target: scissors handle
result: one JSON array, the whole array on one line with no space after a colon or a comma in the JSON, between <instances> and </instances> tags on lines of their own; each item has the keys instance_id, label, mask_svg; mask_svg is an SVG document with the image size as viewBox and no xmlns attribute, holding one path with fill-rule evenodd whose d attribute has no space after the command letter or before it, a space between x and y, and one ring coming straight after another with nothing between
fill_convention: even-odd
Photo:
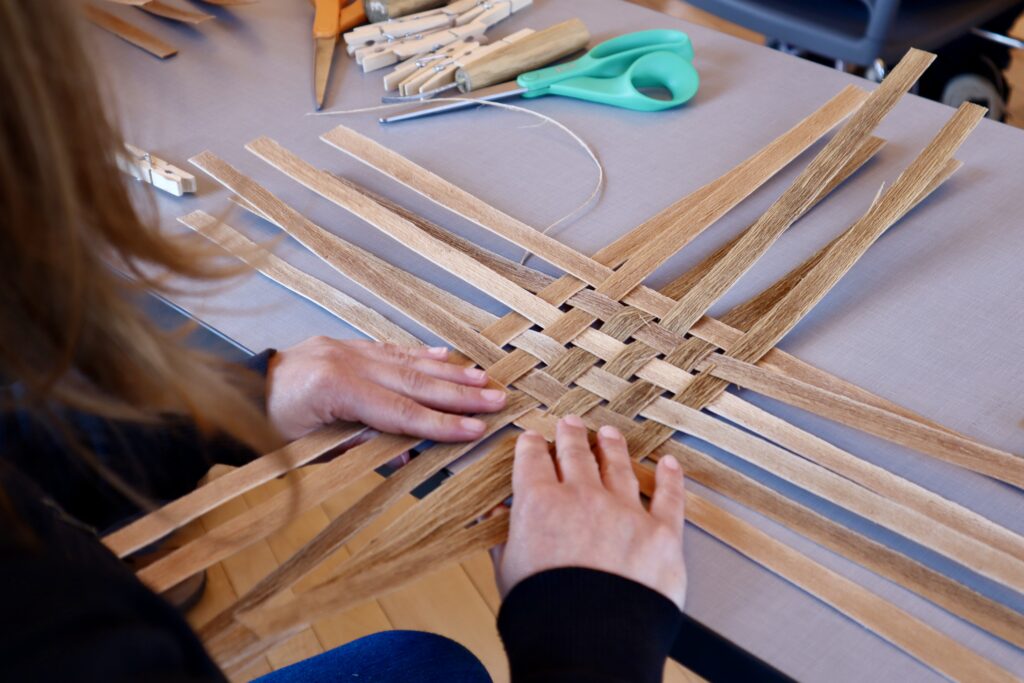
<instances>
[{"instance_id":1,"label":"scissors handle","mask_svg":"<svg viewBox=\"0 0 1024 683\"><path fill-rule=\"evenodd\" d=\"M639 111L659 111L679 106L692 98L698 89L699 77L696 70L688 60L673 52L652 52L637 58L625 73L615 78L600 78L584 76L559 81L548 86L543 92L524 92L522 97L533 97L545 94L559 95ZM654 97L646 93L645 89L664 91L668 97Z\"/></svg>"},{"instance_id":2,"label":"scissors handle","mask_svg":"<svg viewBox=\"0 0 1024 683\"><path fill-rule=\"evenodd\" d=\"M687 35L678 31L661 29L636 32L622 35L600 43L579 59L566 63L522 74L517 80L521 86L531 90L545 88L555 82L580 76L588 76L609 78L620 75L626 71L634 60L645 54L657 51L675 52L689 61L693 60L694 54L691 42Z\"/></svg>"},{"instance_id":3,"label":"scissors handle","mask_svg":"<svg viewBox=\"0 0 1024 683\"><path fill-rule=\"evenodd\" d=\"M521 96L528 98L554 94L641 111L656 111L678 106L693 97L699 85L699 77L692 63L694 53L688 35L672 30L650 30L626 34L603 42L575 61L523 74L516 81L526 90ZM644 89L667 90L668 98L651 97Z\"/></svg>"}]
</instances>

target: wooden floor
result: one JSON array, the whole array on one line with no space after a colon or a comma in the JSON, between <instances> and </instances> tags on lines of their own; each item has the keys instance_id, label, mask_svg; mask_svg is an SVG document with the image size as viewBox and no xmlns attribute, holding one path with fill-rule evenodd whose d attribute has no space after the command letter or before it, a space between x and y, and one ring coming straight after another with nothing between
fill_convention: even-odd
<instances>
[{"instance_id":1,"label":"wooden floor","mask_svg":"<svg viewBox=\"0 0 1024 683\"><path fill-rule=\"evenodd\" d=\"M450 566L396 592L314 625L247 666L231 679L243 682L377 631L392 629L414 629L443 634L465 645L484 663L496 683L508 681L507 665L494 620L500 601L489 556L482 552L462 564ZM209 569L207 590L199 604L187 615L190 622L198 628L259 581L302 544L309 540L332 519L372 488L379 475L371 474L302 516L281 531ZM212 529L256 503L288 487L288 478L271 482L210 513L181 532L184 538ZM364 544L380 528L415 501L410 496L334 556L318 571L296 586L297 591L324 580L335 566ZM670 660L664 681L682 683L702 680ZM290 476L315 476L317 465ZM219 465L210 474L215 477L229 470Z\"/></svg>"}]
</instances>

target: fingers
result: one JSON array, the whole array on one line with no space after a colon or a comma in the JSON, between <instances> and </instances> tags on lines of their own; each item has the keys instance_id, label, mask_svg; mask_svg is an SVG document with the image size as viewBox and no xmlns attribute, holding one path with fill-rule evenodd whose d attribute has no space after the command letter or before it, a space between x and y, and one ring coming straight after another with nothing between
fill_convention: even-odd
<instances>
[{"instance_id":1,"label":"fingers","mask_svg":"<svg viewBox=\"0 0 1024 683\"><path fill-rule=\"evenodd\" d=\"M598 429L596 453L598 457L601 479L606 489L624 501L639 506L640 506L638 481L632 469L626 441L620 432L613 427L606 425Z\"/></svg>"},{"instance_id":2,"label":"fingers","mask_svg":"<svg viewBox=\"0 0 1024 683\"><path fill-rule=\"evenodd\" d=\"M371 358L380 362L415 368L419 371L437 378L459 383L480 386L487 383L487 373L479 368L466 367L453 363L445 362L449 352L443 348L414 348L374 342L365 342L365 346L361 344L355 347L360 355Z\"/></svg>"},{"instance_id":3,"label":"fingers","mask_svg":"<svg viewBox=\"0 0 1024 683\"><path fill-rule=\"evenodd\" d=\"M340 346L356 350L361 354L373 356L378 359L393 362L402 362L416 358L427 358L445 362L449 355L449 350L444 347L410 347L387 343L364 340L346 340L335 342Z\"/></svg>"},{"instance_id":4,"label":"fingers","mask_svg":"<svg viewBox=\"0 0 1024 683\"><path fill-rule=\"evenodd\" d=\"M562 481L599 486L600 480L597 462L589 444L587 429L579 416L571 415L561 419L556 428L556 457Z\"/></svg>"},{"instance_id":5,"label":"fingers","mask_svg":"<svg viewBox=\"0 0 1024 683\"><path fill-rule=\"evenodd\" d=\"M682 535L685 517L685 497L684 480L681 468L677 460L673 456L665 455L658 462L655 474L655 489L650 506L650 514L657 520L666 525L675 532Z\"/></svg>"},{"instance_id":6,"label":"fingers","mask_svg":"<svg viewBox=\"0 0 1024 683\"><path fill-rule=\"evenodd\" d=\"M505 406L506 394L501 389L471 387L449 381L438 379L419 371L410 365L387 364L371 361L364 365L360 374L380 386L402 395L428 407L449 412L471 413L480 412L495 412Z\"/></svg>"},{"instance_id":7,"label":"fingers","mask_svg":"<svg viewBox=\"0 0 1024 683\"><path fill-rule=\"evenodd\" d=\"M516 440L512 479L513 496L521 494L533 487L539 485L557 483L557 474L550 453L548 443L539 433L532 431L525 431Z\"/></svg>"},{"instance_id":8,"label":"fingers","mask_svg":"<svg viewBox=\"0 0 1024 683\"><path fill-rule=\"evenodd\" d=\"M477 368L460 366L455 364L424 358L412 358L397 366L402 367L408 367L435 378L464 385L475 386L483 386L487 384L488 378L486 371Z\"/></svg>"},{"instance_id":9,"label":"fingers","mask_svg":"<svg viewBox=\"0 0 1024 683\"><path fill-rule=\"evenodd\" d=\"M486 430L486 425L482 420L439 412L372 382L365 381L351 387L353 394L348 402L349 409L359 421L384 432L407 435L444 442L455 442L479 439Z\"/></svg>"}]
</instances>

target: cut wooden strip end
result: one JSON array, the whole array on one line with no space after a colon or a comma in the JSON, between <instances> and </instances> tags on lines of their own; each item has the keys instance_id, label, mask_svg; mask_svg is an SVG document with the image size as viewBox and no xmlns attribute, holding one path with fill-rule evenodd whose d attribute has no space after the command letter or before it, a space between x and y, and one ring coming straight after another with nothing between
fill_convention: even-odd
<instances>
[{"instance_id":1,"label":"cut wooden strip end","mask_svg":"<svg viewBox=\"0 0 1024 683\"><path fill-rule=\"evenodd\" d=\"M92 4L85 4L83 10L86 18L94 25L109 32L131 44L159 58L165 59L178 53L176 48L141 28Z\"/></svg>"},{"instance_id":2,"label":"cut wooden strip end","mask_svg":"<svg viewBox=\"0 0 1024 683\"><path fill-rule=\"evenodd\" d=\"M135 6L151 14L174 21L195 25L215 18L213 14L182 9L168 4L160 0L147 0L149 1Z\"/></svg>"},{"instance_id":3,"label":"cut wooden strip end","mask_svg":"<svg viewBox=\"0 0 1024 683\"><path fill-rule=\"evenodd\" d=\"M322 429L261 457L196 489L190 493L143 517L104 538L103 543L119 557L123 557L156 541L222 504L274 478L303 465L351 440L366 430L364 425L340 423Z\"/></svg>"}]
</instances>

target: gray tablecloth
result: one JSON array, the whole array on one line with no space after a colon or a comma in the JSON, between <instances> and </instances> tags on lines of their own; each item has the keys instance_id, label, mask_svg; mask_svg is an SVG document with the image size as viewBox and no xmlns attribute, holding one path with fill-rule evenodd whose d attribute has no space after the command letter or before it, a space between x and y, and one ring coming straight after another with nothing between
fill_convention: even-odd
<instances>
[{"instance_id":1,"label":"gray tablecloth","mask_svg":"<svg viewBox=\"0 0 1024 683\"><path fill-rule=\"evenodd\" d=\"M241 148L246 141L267 134L316 164L350 176L487 247L515 256L517 249L439 209L318 141L318 135L343 121L534 226L546 226L585 199L594 180L593 166L562 132L520 114L484 109L389 127L379 126L373 113L332 118L312 117L310 7L300 0L266 0L218 13L218 21L186 29L126 8L136 21L172 38L182 53L163 63L97 31L97 57L131 142L182 166L196 152L209 148L257 178L313 219L360 245L497 313L502 307L262 164ZM1023 132L986 120L958 154L966 166L945 187L879 242L827 298L783 341L783 348L816 365L985 442L1015 452L1024 452L1024 359L1022 185ZM697 98L683 110L648 115L555 98L532 101L527 106L564 122L592 145L607 169L607 190L587 216L556 232L559 239L589 254L684 194L721 174L771 140L855 78L616 0L536 1L534 6L498 27L492 35L547 25L578 14L599 40L627 31L660 27L678 28L691 33L703 82ZM815 681L932 680L936 674L863 628L694 528L686 539L690 575L689 612L796 678ZM785 236L714 310L719 312L760 290L863 213L882 182L893 180L953 110L908 96L880 126L878 134L891 140L878 159ZM256 275L218 292L180 296L177 303L250 349L287 346L313 334L357 336L350 327ZM751 395L747 398L840 445L1021 532L1024 494L1004 485ZM1010 669L1024 674L1024 653L745 509L724 501L728 508ZM681 272L750 223L794 177L795 167L783 173L669 262L650 281L656 285ZM910 554L1021 610L1024 598L756 471L755 476L870 535ZM338 59L326 107L372 106L381 94L380 72L363 75L349 59ZM293 243L284 242L278 251L292 262L329 281L431 341L432 336L328 269ZM196 208L225 212L228 194L202 176L197 197L158 199L160 221L174 230L174 218ZM230 221L258 239L274 235L266 225L236 212ZM711 450L732 464L736 458Z\"/></svg>"}]
</instances>

